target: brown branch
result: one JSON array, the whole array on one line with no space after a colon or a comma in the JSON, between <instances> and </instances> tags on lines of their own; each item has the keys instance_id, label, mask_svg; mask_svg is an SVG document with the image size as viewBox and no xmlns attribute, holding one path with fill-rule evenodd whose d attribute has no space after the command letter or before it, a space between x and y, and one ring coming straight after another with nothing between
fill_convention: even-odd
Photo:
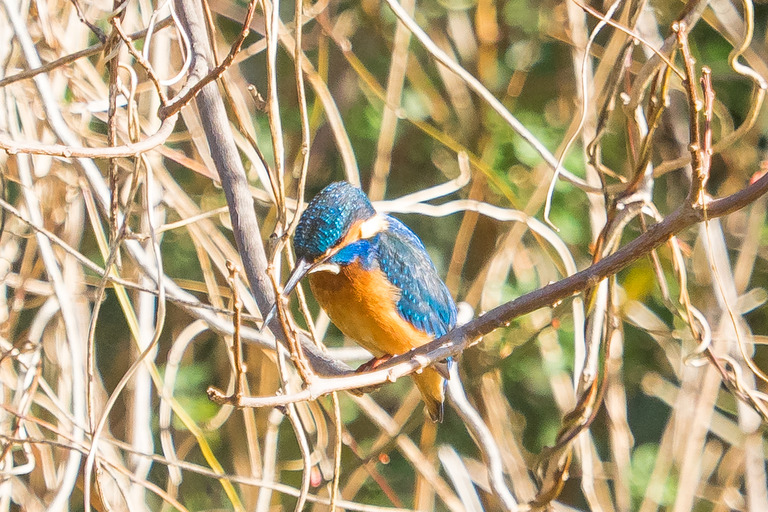
<instances>
[{"instance_id":1,"label":"brown branch","mask_svg":"<svg viewBox=\"0 0 768 512\"><path fill-rule=\"evenodd\" d=\"M546 306L554 304L576 293L595 286L604 279L618 272L663 244L672 236L704 220L723 216L745 207L768 191L768 175L764 175L752 184L738 192L724 198L713 200L707 204L706 217L703 209L684 205L613 254L582 271L497 307L480 317L441 338L419 348L407 357L423 356L439 351L443 358L456 355L480 337L508 324L516 318ZM391 359L387 364L396 364L402 361L403 356Z\"/></svg>"},{"instance_id":2,"label":"brown branch","mask_svg":"<svg viewBox=\"0 0 768 512\"><path fill-rule=\"evenodd\" d=\"M335 391L348 390L377 385L394 380L449 357L457 356L467 348L478 343L481 337L499 328L508 326L514 319L544 307L553 305L575 294L594 287L604 279L618 272L665 243L674 235L702 221L723 216L747 206L768 191L768 173L741 191L729 196L709 202L705 208L685 204L619 250L600 261L577 273L499 306L478 318L429 343L404 354L394 357L374 371L332 378L321 378L315 381L312 386L294 394L264 397L243 397L240 404L245 407L277 406L299 401L312 400Z\"/></svg>"}]
</instances>

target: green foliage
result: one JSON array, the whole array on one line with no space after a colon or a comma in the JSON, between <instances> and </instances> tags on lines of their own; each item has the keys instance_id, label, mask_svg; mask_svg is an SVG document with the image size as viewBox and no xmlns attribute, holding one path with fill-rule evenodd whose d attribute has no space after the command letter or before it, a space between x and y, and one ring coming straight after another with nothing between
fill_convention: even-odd
<instances>
[{"instance_id":1,"label":"green foliage","mask_svg":"<svg viewBox=\"0 0 768 512\"><path fill-rule=\"evenodd\" d=\"M211 366L204 363L188 365L179 367L176 382L174 395L183 409L190 415L197 424L202 424L210 420L218 412L219 407L209 400L205 391L211 382ZM186 426L178 417L174 416L174 428L180 430L186 430Z\"/></svg>"},{"instance_id":2,"label":"green foliage","mask_svg":"<svg viewBox=\"0 0 768 512\"><path fill-rule=\"evenodd\" d=\"M647 491L651 478L652 472L658 457L658 445L651 443L647 443L638 446L633 450L631 464L631 489L633 501L633 508L638 508ZM657 503L662 506L669 506L673 501L675 493L676 484L675 479L669 478L662 482L660 490L654 489L654 493L658 498Z\"/></svg>"}]
</instances>

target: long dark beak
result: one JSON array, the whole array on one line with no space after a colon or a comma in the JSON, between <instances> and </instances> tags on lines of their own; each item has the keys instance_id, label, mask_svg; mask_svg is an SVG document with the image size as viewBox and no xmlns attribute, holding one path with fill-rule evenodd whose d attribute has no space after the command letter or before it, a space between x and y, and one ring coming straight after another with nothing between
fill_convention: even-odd
<instances>
[{"instance_id":1,"label":"long dark beak","mask_svg":"<svg viewBox=\"0 0 768 512\"><path fill-rule=\"evenodd\" d=\"M264 320L261 329L262 330L272 321L276 314L277 310L277 302L290 294L302 278L307 275L314 266L312 263L302 258L298 260L287 281L282 291L275 301Z\"/></svg>"}]
</instances>

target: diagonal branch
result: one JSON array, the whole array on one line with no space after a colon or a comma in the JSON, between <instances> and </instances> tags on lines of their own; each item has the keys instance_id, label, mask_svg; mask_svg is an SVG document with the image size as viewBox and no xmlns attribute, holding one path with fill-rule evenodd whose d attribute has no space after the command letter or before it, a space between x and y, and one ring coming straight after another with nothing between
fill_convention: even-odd
<instances>
[{"instance_id":1,"label":"diagonal branch","mask_svg":"<svg viewBox=\"0 0 768 512\"><path fill-rule=\"evenodd\" d=\"M750 204L768 191L768 173L746 188L729 196L709 202L705 209L695 205L685 204L619 250L578 273L546 286L497 307L478 318L429 343L402 355L395 356L375 371L332 378L321 378L314 381L312 385L297 393L265 397L243 397L238 405L245 407L279 406L294 402L317 399L334 391L349 390L379 385L397 379L426 367L433 363L459 354L469 347L479 343L482 337L499 328L507 326L516 318L561 301L575 294L594 287L604 279L618 272L665 243L674 235L700 222L729 214Z\"/></svg>"}]
</instances>

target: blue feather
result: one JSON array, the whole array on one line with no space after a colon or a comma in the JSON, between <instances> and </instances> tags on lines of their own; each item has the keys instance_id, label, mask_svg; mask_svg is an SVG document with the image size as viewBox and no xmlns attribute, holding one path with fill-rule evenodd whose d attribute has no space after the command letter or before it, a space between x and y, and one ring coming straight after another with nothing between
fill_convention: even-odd
<instances>
[{"instance_id":1,"label":"blue feather","mask_svg":"<svg viewBox=\"0 0 768 512\"><path fill-rule=\"evenodd\" d=\"M419 238L407 227L394 217L386 216L389 225L387 229L370 239L358 240L340 249L327 261L342 266L357 262L367 270L380 269L391 283L401 291L397 306L400 315L417 329L434 337L439 337L451 330L456 324L456 306L451 295L440 278L427 252ZM355 223L373 217L376 213L368 198L360 189L345 182L336 182L325 187L310 203L302 215L294 236L294 246L297 257L310 261L320 257L340 242Z\"/></svg>"},{"instance_id":2,"label":"blue feather","mask_svg":"<svg viewBox=\"0 0 768 512\"><path fill-rule=\"evenodd\" d=\"M309 277L316 297L340 329L377 355L401 353L445 334L456 326L457 309L453 299L437 272L422 242L411 230L395 218L384 216L385 223L362 224L377 214L362 190L344 182L328 185L310 203L300 219L294 238L295 253L306 265L298 266L291 278L297 281L301 276L297 271L306 271L311 264L321 262L335 264L344 269L337 274L326 273L327 268L316 267L317 272ZM433 421L442 421L446 376L453 360L449 359L414 376ZM355 239L370 234L370 229L385 226L384 230L367 239ZM391 309L394 305L402 321L394 318Z\"/></svg>"},{"instance_id":3,"label":"blue feather","mask_svg":"<svg viewBox=\"0 0 768 512\"><path fill-rule=\"evenodd\" d=\"M369 218L377 214L366 195L358 188L346 182L336 182L327 186L313 198L302 215L295 232L294 245L297 257L310 261L320 256L340 241L355 222Z\"/></svg>"},{"instance_id":4,"label":"blue feather","mask_svg":"<svg viewBox=\"0 0 768 512\"><path fill-rule=\"evenodd\" d=\"M343 266L348 265L357 261L367 270L374 268L374 264L377 253L377 248L379 236L379 235L370 240L366 239L359 240L345 246L330 258L327 262Z\"/></svg>"},{"instance_id":5,"label":"blue feather","mask_svg":"<svg viewBox=\"0 0 768 512\"><path fill-rule=\"evenodd\" d=\"M407 227L395 218L388 216L389 228L380 234L377 246L379 267L393 284L402 291L397 305L400 315L418 329L435 337L442 336L455 326L457 312L455 303L447 288L441 279L420 239Z\"/></svg>"}]
</instances>

